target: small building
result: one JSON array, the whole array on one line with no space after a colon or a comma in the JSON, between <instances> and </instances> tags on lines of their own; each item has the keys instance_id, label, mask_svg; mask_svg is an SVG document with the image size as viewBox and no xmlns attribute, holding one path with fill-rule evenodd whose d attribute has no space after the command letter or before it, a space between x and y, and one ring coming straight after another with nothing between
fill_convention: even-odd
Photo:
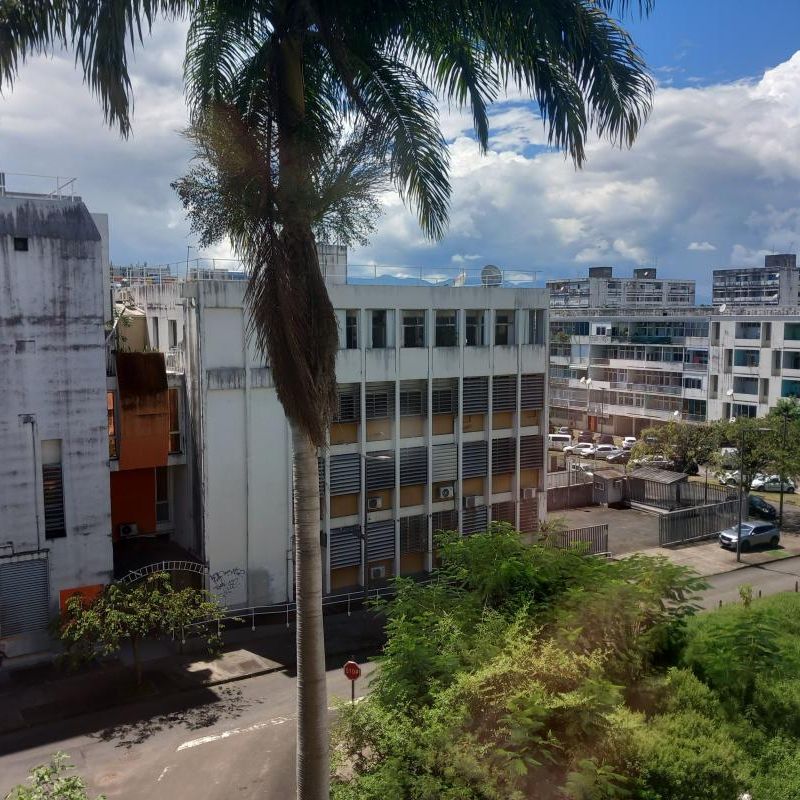
<instances>
[{"instance_id":1,"label":"small building","mask_svg":"<svg viewBox=\"0 0 800 800\"><path fill-rule=\"evenodd\" d=\"M606 506L623 502L626 498L627 481L624 472L614 468L606 468L593 471L593 502Z\"/></svg>"},{"instance_id":2,"label":"small building","mask_svg":"<svg viewBox=\"0 0 800 800\"><path fill-rule=\"evenodd\" d=\"M632 507L643 506L657 509L672 510L687 504L681 501L682 488L688 485L688 474L648 467L641 467L628 474L628 486L630 502Z\"/></svg>"}]
</instances>

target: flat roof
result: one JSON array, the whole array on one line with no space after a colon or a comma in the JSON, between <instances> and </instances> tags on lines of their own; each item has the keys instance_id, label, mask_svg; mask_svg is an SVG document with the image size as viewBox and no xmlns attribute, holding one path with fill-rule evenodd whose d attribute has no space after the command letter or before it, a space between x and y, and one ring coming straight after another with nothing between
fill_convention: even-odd
<instances>
[{"instance_id":1,"label":"flat roof","mask_svg":"<svg viewBox=\"0 0 800 800\"><path fill-rule=\"evenodd\" d=\"M665 470L652 467L641 467L629 473L629 477L668 485L688 480L688 474Z\"/></svg>"}]
</instances>

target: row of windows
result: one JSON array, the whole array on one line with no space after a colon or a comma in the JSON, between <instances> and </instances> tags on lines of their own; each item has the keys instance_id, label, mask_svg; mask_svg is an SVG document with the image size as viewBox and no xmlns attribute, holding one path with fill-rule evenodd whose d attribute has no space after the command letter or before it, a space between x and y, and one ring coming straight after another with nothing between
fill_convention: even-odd
<instances>
[{"instance_id":1,"label":"row of windows","mask_svg":"<svg viewBox=\"0 0 800 800\"><path fill-rule=\"evenodd\" d=\"M359 324L361 312L357 310L337 311L341 333L343 349L358 349L362 344L371 349L381 349L394 347L394 311L383 309L366 310L366 337L360 335ZM517 310L498 310L494 312L493 336L490 342L489 312L482 310L466 310L464 314L463 340L466 347L493 345L516 345L517 332L516 328ZM401 310L401 346L405 348L423 348L428 346L425 310ZM460 316L458 310L435 310L434 317L433 345L437 347L457 347L460 342ZM527 312L528 317L527 344L543 344L545 340L545 310L532 309Z\"/></svg>"}]
</instances>

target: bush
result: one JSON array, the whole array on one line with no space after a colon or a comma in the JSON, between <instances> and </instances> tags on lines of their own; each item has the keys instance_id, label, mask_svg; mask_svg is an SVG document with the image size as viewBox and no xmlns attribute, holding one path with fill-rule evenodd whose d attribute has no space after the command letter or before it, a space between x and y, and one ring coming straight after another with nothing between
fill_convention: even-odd
<instances>
[{"instance_id":1,"label":"bush","mask_svg":"<svg viewBox=\"0 0 800 800\"><path fill-rule=\"evenodd\" d=\"M51 761L45 765L41 765L33 769L26 784L15 786L6 796L6 800L88 800L84 779L78 775L68 773L73 769L66 754L59 752L51 756ZM96 800L106 800L101 794Z\"/></svg>"}]
</instances>

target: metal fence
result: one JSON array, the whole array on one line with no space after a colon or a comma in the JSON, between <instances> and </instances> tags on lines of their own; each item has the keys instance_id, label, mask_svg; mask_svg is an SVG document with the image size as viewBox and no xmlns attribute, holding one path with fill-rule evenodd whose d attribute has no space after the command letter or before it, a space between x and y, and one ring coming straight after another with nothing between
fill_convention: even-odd
<instances>
[{"instance_id":1,"label":"metal fence","mask_svg":"<svg viewBox=\"0 0 800 800\"><path fill-rule=\"evenodd\" d=\"M663 547L691 542L714 537L719 532L736 524L738 519L738 500L728 500L724 502L671 511L659 517L659 545Z\"/></svg>"},{"instance_id":2,"label":"metal fence","mask_svg":"<svg viewBox=\"0 0 800 800\"><path fill-rule=\"evenodd\" d=\"M561 471L548 472L546 476L546 485L547 489L564 487L572 485L587 483L592 483L593 478L580 470L563 470Z\"/></svg>"},{"instance_id":3,"label":"metal fence","mask_svg":"<svg viewBox=\"0 0 800 800\"><path fill-rule=\"evenodd\" d=\"M591 478L588 482L548 489L547 492L547 511L556 511L571 508L578 508L593 504L593 491L594 487Z\"/></svg>"},{"instance_id":4,"label":"metal fence","mask_svg":"<svg viewBox=\"0 0 800 800\"><path fill-rule=\"evenodd\" d=\"M608 554L608 524L591 526L547 534L543 541L546 546L565 548L581 545L588 545L588 554L595 555Z\"/></svg>"}]
</instances>

